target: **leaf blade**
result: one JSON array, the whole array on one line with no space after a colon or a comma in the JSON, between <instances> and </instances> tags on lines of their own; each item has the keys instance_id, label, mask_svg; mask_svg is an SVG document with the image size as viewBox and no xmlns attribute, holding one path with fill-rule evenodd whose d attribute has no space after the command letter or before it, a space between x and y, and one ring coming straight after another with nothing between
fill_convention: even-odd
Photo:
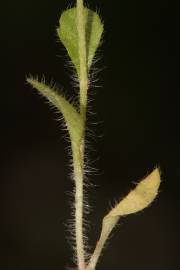
<instances>
[{"instance_id":1,"label":"leaf blade","mask_svg":"<svg viewBox=\"0 0 180 270\"><path fill-rule=\"evenodd\" d=\"M80 115L77 111L74 106L67 101L66 98L61 95L54 89L42 82L40 82L32 78L27 78L27 82L34 88L36 89L47 99L62 113L66 124L73 143L78 145L82 135L83 129L82 124L82 120Z\"/></svg>"},{"instance_id":2,"label":"leaf blade","mask_svg":"<svg viewBox=\"0 0 180 270\"><path fill-rule=\"evenodd\" d=\"M160 184L160 172L158 168L155 169L155 170L144 179L137 184L137 186L123 199L104 217L103 222L102 231L106 235L110 233L118 221L120 217L139 212L140 211L147 207L153 202L157 195Z\"/></svg>"},{"instance_id":3,"label":"leaf blade","mask_svg":"<svg viewBox=\"0 0 180 270\"><path fill-rule=\"evenodd\" d=\"M76 69L78 75L79 77L80 71L79 55L78 42L78 35L76 19L77 19L76 8L72 8L63 12L60 18L59 25L57 29L57 33L59 38L65 47ZM103 25L97 13L92 11L88 8L84 8L84 11L86 38L87 64L88 70L91 67L95 53L100 43L101 38L103 31Z\"/></svg>"},{"instance_id":4,"label":"leaf blade","mask_svg":"<svg viewBox=\"0 0 180 270\"><path fill-rule=\"evenodd\" d=\"M160 184L160 173L158 168L156 168L156 169L137 185L135 189L130 192L116 207L112 209L108 215L113 216L122 216L127 215L138 212L149 206L153 201L156 198Z\"/></svg>"}]
</instances>

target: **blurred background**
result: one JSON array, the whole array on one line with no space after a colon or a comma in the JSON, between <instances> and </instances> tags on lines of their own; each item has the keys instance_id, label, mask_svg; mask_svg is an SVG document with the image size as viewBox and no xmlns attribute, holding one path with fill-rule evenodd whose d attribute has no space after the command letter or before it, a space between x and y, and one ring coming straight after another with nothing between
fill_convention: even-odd
<instances>
[{"instance_id":1,"label":"blurred background","mask_svg":"<svg viewBox=\"0 0 180 270\"><path fill-rule=\"evenodd\" d=\"M91 253L99 236L102 219L112 205L128 193L135 183L143 177L158 164L162 170L162 183L159 196L152 206L141 213L123 218L113 234L96 269L151 270L180 270L179 255L179 246L180 242L179 231L180 222L179 217L180 144L179 135L180 116L179 99L179 59L178 53L179 43L178 39L179 27L176 2L168 0L142 1L100 1L90 0L88 4L90 8L97 10L103 19L105 28L102 45L98 53L99 62L94 66L100 71L97 75L98 81L93 82L89 91L91 101L89 110L95 113L88 116L88 127L97 136L96 140L91 136L87 138L89 142L89 165L98 171L88 176L88 181L95 186L88 188L89 200L92 210L87 218L90 222L87 231ZM77 89L73 91L72 71L68 66L68 57L62 44L57 40L56 29L61 12L69 6L75 5L73 1L57 0L52 1L42 0L11 1L7 0L1 4L1 32L0 36L1 56L1 123L0 216L1 221L0 240L0 270L57 270L73 266L70 233L68 227L71 217L70 202L73 198L69 194L73 188L73 183L69 176L71 172L67 150L68 144L58 116L38 94L25 83L26 75L31 74L40 76L45 75L47 82L56 81L59 87L68 97L77 95Z\"/></svg>"}]
</instances>

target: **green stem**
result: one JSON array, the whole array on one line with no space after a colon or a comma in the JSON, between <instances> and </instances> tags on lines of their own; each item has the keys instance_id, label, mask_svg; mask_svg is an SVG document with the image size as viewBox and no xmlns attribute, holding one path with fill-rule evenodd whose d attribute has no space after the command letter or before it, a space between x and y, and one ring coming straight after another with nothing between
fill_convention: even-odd
<instances>
[{"instance_id":1,"label":"green stem","mask_svg":"<svg viewBox=\"0 0 180 270\"><path fill-rule=\"evenodd\" d=\"M85 131L86 119L87 101L88 79L87 61L86 50L85 24L83 0L77 0L77 23L79 46L80 71L79 77L80 89L80 113L82 121L83 130L82 137L78 146L77 145L73 147L74 149L73 153L74 177L76 185L75 200L75 230L76 238L77 258L78 270L85 270L85 252L84 248L83 225L83 202L84 198L83 193L83 188L84 166L84 151Z\"/></svg>"},{"instance_id":2,"label":"green stem","mask_svg":"<svg viewBox=\"0 0 180 270\"><path fill-rule=\"evenodd\" d=\"M73 152L73 164L74 170L75 190L75 230L76 244L77 260L78 270L84 270L85 268L84 249L83 228L83 173L83 163L81 151L79 145L74 145L72 146Z\"/></svg>"}]
</instances>

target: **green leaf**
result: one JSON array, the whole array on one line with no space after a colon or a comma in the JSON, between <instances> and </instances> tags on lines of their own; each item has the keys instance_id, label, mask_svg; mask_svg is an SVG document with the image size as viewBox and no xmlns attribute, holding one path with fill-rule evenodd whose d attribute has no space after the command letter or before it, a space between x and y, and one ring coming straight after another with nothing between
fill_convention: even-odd
<instances>
[{"instance_id":1,"label":"green leaf","mask_svg":"<svg viewBox=\"0 0 180 270\"><path fill-rule=\"evenodd\" d=\"M73 145L79 145L80 141L82 137L83 129L82 120L80 115L72 104L71 104L62 96L54 89L48 86L44 83L36 80L32 78L28 78L27 81L32 87L36 89L46 98L62 113L67 127L68 128L71 139Z\"/></svg>"},{"instance_id":2,"label":"green leaf","mask_svg":"<svg viewBox=\"0 0 180 270\"><path fill-rule=\"evenodd\" d=\"M59 24L60 24L59 28L57 30L58 35L61 41L67 50L70 57L77 71L78 76L79 76L80 70L79 55L78 46L78 34L76 20L77 22L77 15L76 8L72 8L62 13ZM101 38L103 31L103 25L97 13L90 10L91 9L84 8L85 27L86 35L86 43L87 57L87 61L88 69L90 69L96 51L100 43Z\"/></svg>"}]
</instances>

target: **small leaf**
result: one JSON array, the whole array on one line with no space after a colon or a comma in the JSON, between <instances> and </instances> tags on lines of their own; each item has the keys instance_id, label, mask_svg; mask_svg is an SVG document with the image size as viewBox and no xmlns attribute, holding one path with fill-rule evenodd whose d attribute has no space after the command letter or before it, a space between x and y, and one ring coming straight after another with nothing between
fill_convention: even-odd
<instances>
[{"instance_id":1,"label":"small leaf","mask_svg":"<svg viewBox=\"0 0 180 270\"><path fill-rule=\"evenodd\" d=\"M44 83L28 77L27 82L34 88L35 88L45 97L62 113L70 135L72 139L73 144L78 145L81 139L83 130L82 122L80 114L77 111L72 104L71 104L62 96L58 93L57 93L55 89L51 88Z\"/></svg>"},{"instance_id":2,"label":"small leaf","mask_svg":"<svg viewBox=\"0 0 180 270\"><path fill-rule=\"evenodd\" d=\"M108 215L109 216L122 216L130 214L135 213L142 210L151 204L151 203L155 198L157 196L158 190L160 183L160 176L159 169L156 168L156 169L137 185L135 189L130 192L116 207L112 209Z\"/></svg>"},{"instance_id":3,"label":"small leaf","mask_svg":"<svg viewBox=\"0 0 180 270\"><path fill-rule=\"evenodd\" d=\"M118 219L122 216L123 216L138 212L150 205L157 195L158 194L158 190L160 183L160 176L159 169L156 169L150 174L136 186L137 187L133 190L109 212L109 214L104 217L103 223L103 227L102 231L106 231L106 230L110 231L112 230L114 226L114 222L118 221Z\"/></svg>"},{"instance_id":4,"label":"small leaf","mask_svg":"<svg viewBox=\"0 0 180 270\"><path fill-rule=\"evenodd\" d=\"M98 241L94 252L86 269L87 270L94 270L103 247L113 228L114 228L118 221L121 216L129 215L130 214L135 213L142 210L151 204L157 195L160 184L160 173L158 168L157 167L154 171L138 184L134 190L133 190L121 201L105 216L103 220L102 229L99 241Z\"/></svg>"},{"instance_id":5,"label":"small leaf","mask_svg":"<svg viewBox=\"0 0 180 270\"><path fill-rule=\"evenodd\" d=\"M76 8L72 8L62 13L59 24L60 24L59 28L57 30L58 35L61 41L66 48L71 59L77 71L79 77L80 69L79 57L78 42L78 34L76 20L77 22L77 15ZM87 60L87 64L89 69L91 65L97 49L100 43L101 38L103 31L103 25L97 13L90 10L91 9L84 8L84 13L86 32L86 40Z\"/></svg>"}]
</instances>

